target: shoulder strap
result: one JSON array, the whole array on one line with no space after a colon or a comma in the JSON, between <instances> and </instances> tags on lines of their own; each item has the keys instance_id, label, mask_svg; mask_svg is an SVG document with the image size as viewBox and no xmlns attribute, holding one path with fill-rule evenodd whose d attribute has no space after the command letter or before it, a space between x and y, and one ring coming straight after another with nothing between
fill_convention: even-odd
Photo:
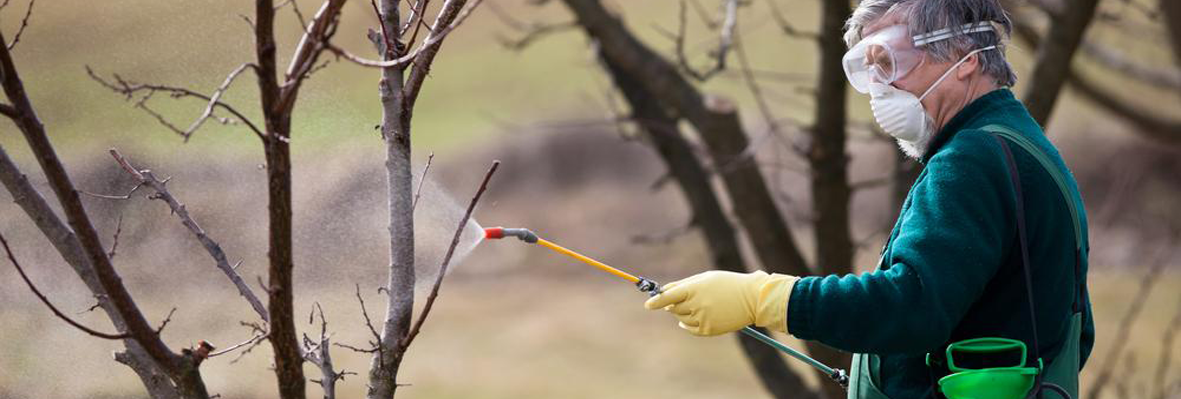
<instances>
[{"instance_id":1,"label":"shoulder strap","mask_svg":"<svg viewBox=\"0 0 1181 399\"><path fill-rule=\"evenodd\" d=\"M990 124L981 128L996 136L1006 151L1010 151L1003 141L998 138L1002 137L1016 144L1038 161L1057 186L1071 215L1075 241L1075 250L1074 269L1076 285L1075 289L1076 293L1072 302L1072 308L1074 312L1082 311L1083 302L1082 298L1084 291L1082 287L1081 266L1084 249L1084 241L1082 236L1080 210L1066 184L1067 179L1047 155L1030 140L1023 135L1006 126L998 124ZM1011 158L1007 158L1007 162L1013 163ZM1015 164L1009 166L1015 169ZM1018 202L1022 201L1019 195ZM1007 156L1011 157L1011 151Z\"/></svg>"},{"instance_id":2,"label":"shoulder strap","mask_svg":"<svg viewBox=\"0 0 1181 399\"><path fill-rule=\"evenodd\" d=\"M1033 348L1034 357L1040 359L1040 352L1035 309L1035 302L1033 298L1032 281L1028 251L1023 198L1019 174L1011 149L1008 145L1000 136L994 135L994 137L1002 148L1016 199L1015 206L1020 250L1027 297L1028 308L1031 320L1031 329L1033 333Z\"/></svg>"},{"instance_id":3,"label":"shoulder strap","mask_svg":"<svg viewBox=\"0 0 1181 399\"><path fill-rule=\"evenodd\" d=\"M1075 237L1076 250L1081 250L1083 246L1083 241L1081 227L1081 220L1077 206L1066 183L1067 179L1046 154L1027 138L1005 126L993 123L982 128L996 136L1002 137L1016 144L1036 159L1043 169L1047 171L1057 186L1065 201L1071 214Z\"/></svg>"}]
</instances>

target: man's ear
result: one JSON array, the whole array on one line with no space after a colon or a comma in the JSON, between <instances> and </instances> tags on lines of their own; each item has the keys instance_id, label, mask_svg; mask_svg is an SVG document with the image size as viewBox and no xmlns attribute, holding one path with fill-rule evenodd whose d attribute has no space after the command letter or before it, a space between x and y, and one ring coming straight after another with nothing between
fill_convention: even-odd
<instances>
[{"instance_id":1,"label":"man's ear","mask_svg":"<svg viewBox=\"0 0 1181 399\"><path fill-rule=\"evenodd\" d=\"M960 64L956 69L955 75L958 80L965 80L980 69L980 53L970 55L967 60Z\"/></svg>"}]
</instances>

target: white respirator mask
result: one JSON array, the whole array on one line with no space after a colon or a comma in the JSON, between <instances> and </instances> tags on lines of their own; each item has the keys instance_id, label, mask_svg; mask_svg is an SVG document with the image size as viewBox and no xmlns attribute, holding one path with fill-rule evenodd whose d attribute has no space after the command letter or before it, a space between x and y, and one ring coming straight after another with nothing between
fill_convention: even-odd
<instances>
[{"instance_id":1,"label":"white respirator mask","mask_svg":"<svg viewBox=\"0 0 1181 399\"><path fill-rule=\"evenodd\" d=\"M928 95L960 65L970 57L982 51L995 49L996 45L971 51L952 66L919 97L911 93L888 84L873 82L868 83L868 89L870 96L870 104L875 119L884 132L908 144L926 146L934 134L934 121L926 112L921 102ZM918 157L922 154L909 154L914 157Z\"/></svg>"},{"instance_id":2,"label":"white respirator mask","mask_svg":"<svg viewBox=\"0 0 1181 399\"><path fill-rule=\"evenodd\" d=\"M893 82L904 77L922 62L923 52L916 47L964 34L990 31L999 32L991 22L965 24L954 32L949 28L911 37L905 25L897 25L884 28L865 38L847 52L842 61L848 79L856 90L870 95L870 104L875 119L884 132L896 138L904 151L909 155L916 158L920 157L935 134L934 121L926 112L921 103L947 76L970 57L980 52L998 48L990 46L971 51L951 67L920 96L894 87Z\"/></svg>"}]
</instances>

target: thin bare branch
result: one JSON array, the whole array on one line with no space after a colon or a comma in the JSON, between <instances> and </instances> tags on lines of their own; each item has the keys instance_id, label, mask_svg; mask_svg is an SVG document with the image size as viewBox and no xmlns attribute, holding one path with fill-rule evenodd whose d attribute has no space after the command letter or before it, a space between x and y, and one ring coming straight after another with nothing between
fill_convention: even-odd
<instances>
[{"instance_id":1,"label":"thin bare branch","mask_svg":"<svg viewBox=\"0 0 1181 399\"><path fill-rule=\"evenodd\" d=\"M301 84L316 65L319 57L326 48L338 25L340 12L345 0L326 0L314 16L310 24L306 27L285 74L285 80L280 86L275 111L279 114L286 114L292 109Z\"/></svg>"},{"instance_id":2,"label":"thin bare branch","mask_svg":"<svg viewBox=\"0 0 1181 399\"><path fill-rule=\"evenodd\" d=\"M1178 307L1170 322L1165 328L1161 342L1161 347L1160 356L1157 363L1153 386L1157 393L1154 397L1158 399L1166 399L1166 396L1169 392L1166 379L1172 365L1172 348L1179 331L1181 331L1181 306Z\"/></svg>"},{"instance_id":3,"label":"thin bare branch","mask_svg":"<svg viewBox=\"0 0 1181 399\"><path fill-rule=\"evenodd\" d=\"M244 63L233 70L217 88L210 97L205 109L202 113L182 134L186 141L204 122L213 116L214 109L218 106L221 98L224 93L238 76L249 67L253 67L253 63Z\"/></svg>"},{"instance_id":4,"label":"thin bare branch","mask_svg":"<svg viewBox=\"0 0 1181 399\"><path fill-rule=\"evenodd\" d=\"M814 32L810 32L802 31L792 25L786 18L777 4L776 0L768 0L767 2L771 11L771 15L784 34L790 37L813 40L820 38L818 34Z\"/></svg>"},{"instance_id":5,"label":"thin bare branch","mask_svg":"<svg viewBox=\"0 0 1181 399\"><path fill-rule=\"evenodd\" d=\"M429 0L417 0L414 7L411 10L411 14L407 21L406 28L402 29L398 36L403 37L410 26L414 26L414 30L406 43L411 44L415 42L420 31L423 26L427 26L428 31L432 33L435 31L432 28L426 25L425 16L426 7L429 3ZM409 47L404 50L408 51Z\"/></svg>"},{"instance_id":6,"label":"thin bare branch","mask_svg":"<svg viewBox=\"0 0 1181 399\"><path fill-rule=\"evenodd\" d=\"M383 52L386 58L395 58L394 54L396 54L398 46L395 45L395 41L389 34L384 23L385 19L377 4L376 0L370 0L371 5L375 14L378 19L378 23L380 30L380 37L382 40L381 44L377 46L379 48L379 52Z\"/></svg>"},{"instance_id":7,"label":"thin bare branch","mask_svg":"<svg viewBox=\"0 0 1181 399\"><path fill-rule=\"evenodd\" d=\"M476 206L486 189L489 182L499 165L500 161L493 161L476 193L472 199L454 234L453 239L443 260L442 265L422 310L418 318L412 326L405 338L401 341L400 346L403 351L408 348L420 331L433 306L455 250Z\"/></svg>"},{"instance_id":8,"label":"thin bare branch","mask_svg":"<svg viewBox=\"0 0 1181 399\"><path fill-rule=\"evenodd\" d=\"M160 114L145 105L154 93L161 92L168 94L170 98L194 97L205 101L232 114L235 118L243 123L260 138L264 138L265 134L248 118L232 106L220 100L220 93L215 93L218 98L185 88L172 86L148 84L141 84L125 80L117 74L113 74L114 82L110 82L98 76L90 67L86 66L87 74L94 80L103 86L117 93L121 94L129 101L142 93L142 97L135 103L137 107L143 109L164 125L187 141L192 132L180 128L170 123ZM239 67L227 79L223 86L228 87L228 83L233 80L243 67Z\"/></svg>"},{"instance_id":9,"label":"thin bare branch","mask_svg":"<svg viewBox=\"0 0 1181 399\"><path fill-rule=\"evenodd\" d=\"M400 66L410 63L412 61L425 51L433 47L440 42L457 27L463 23L477 6L483 2L483 0L474 0L472 5L459 12L454 21L436 34L429 35L419 47L411 52L395 59L384 61L373 60L364 58L353 54L331 43L326 44L327 48L338 56L359 65L374 68L384 68Z\"/></svg>"},{"instance_id":10,"label":"thin bare branch","mask_svg":"<svg viewBox=\"0 0 1181 399\"><path fill-rule=\"evenodd\" d=\"M420 179L419 184L415 192L414 198L412 203L411 210L416 209L416 206L421 196L421 192L424 185L434 157L434 153L432 151L429 155L421 176Z\"/></svg>"},{"instance_id":11,"label":"thin bare branch","mask_svg":"<svg viewBox=\"0 0 1181 399\"><path fill-rule=\"evenodd\" d=\"M1174 247L1171 242L1159 250L1151 267L1144 275L1134 297L1131 301L1129 309L1124 313L1120 323L1121 328L1117 331L1113 347L1109 349L1099 372L1093 381L1086 397L1093 398L1098 398L1101 393L1107 386L1117 368L1118 359L1124 354L1129 339L1130 329L1134 325L1156 284L1168 264L1167 260L1174 251Z\"/></svg>"},{"instance_id":12,"label":"thin bare branch","mask_svg":"<svg viewBox=\"0 0 1181 399\"><path fill-rule=\"evenodd\" d=\"M308 28L306 20L301 10L299 9L298 2L291 0L293 1L288 1L292 6L293 11L301 27L303 32L308 32ZM280 4L274 8L277 10L284 5Z\"/></svg>"},{"instance_id":13,"label":"thin bare branch","mask_svg":"<svg viewBox=\"0 0 1181 399\"><path fill-rule=\"evenodd\" d=\"M511 39L498 34L497 39L507 50L520 51L526 48L533 43L540 39L553 34L574 30L580 27L573 21L550 24L534 24L526 30L524 34L517 38Z\"/></svg>"},{"instance_id":14,"label":"thin bare branch","mask_svg":"<svg viewBox=\"0 0 1181 399\"><path fill-rule=\"evenodd\" d=\"M94 193L83 190L79 190L80 193L88 196L101 199L116 200L126 200L130 199L132 194L145 185L145 183L141 183L133 187L127 194L121 195L110 195Z\"/></svg>"},{"instance_id":15,"label":"thin bare branch","mask_svg":"<svg viewBox=\"0 0 1181 399\"><path fill-rule=\"evenodd\" d=\"M1171 65L1166 68L1154 68L1148 65L1133 61L1132 57L1116 48L1101 45L1091 41L1085 41L1079 46L1082 53L1092 60L1106 68L1119 72L1123 75L1133 79L1141 81L1149 85L1175 91L1181 91L1181 70Z\"/></svg>"},{"instance_id":16,"label":"thin bare branch","mask_svg":"<svg viewBox=\"0 0 1181 399\"><path fill-rule=\"evenodd\" d=\"M234 285L261 319L269 323L270 319L265 307L228 261L226 255L217 242L213 241L188 213L185 205L176 200L167 189L164 181L157 180L150 170L137 170L115 148L109 150L111 155L121 167L135 178L140 185L149 185L156 193L148 197L152 199L159 199L167 203L174 214L181 219L182 224L192 232L205 248L215 261L217 268L221 270Z\"/></svg>"},{"instance_id":17,"label":"thin bare branch","mask_svg":"<svg viewBox=\"0 0 1181 399\"><path fill-rule=\"evenodd\" d=\"M255 346L262 342L267 336L265 332L259 333L247 340L218 351L210 353L208 357L214 357L226 354L247 346Z\"/></svg>"},{"instance_id":18,"label":"thin bare branch","mask_svg":"<svg viewBox=\"0 0 1181 399\"><path fill-rule=\"evenodd\" d=\"M23 33L27 27L31 16L35 0L30 0L26 13L22 19L21 24L18 30L14 36L13 42L7 45L8 50L14 49L17 44L20 40ZM5 5L8 4L6 0Z\"/></svg>"},{"instance_id":19,"label":"thin bare branch","mask_svg":"<svg viewBox=\"0 0 1181 399\"><path fill-rule=\"evenodd\" d=\"M577 23L573 21L558 23L526 22L522 21L500 8L494 1L486 6L500 22L522 35L517 38L509 38L502 35L497 35L497 40L506 48L515 51L520 51L539 39L552 34L579 28Z\"/></svg>"},{"instance_id":20,"label":"thin bare branch","mask_svg":"<svg viewBox=\"0 0 1181 399\"><path fill-rule=\"evenodd\" d=\"M0 104L0 114L10 118L14 118L18 117L18 111L10 105L4 104Z\"/></svg>"},{"instance_id":21,"label":"thin bare branch","mask_svg":"<svg viewBox=\"0 0 1181 399\"><path fill-rule=\"evenodd\" d=\"M360 305L362 315L364 317L366 326L373 337L374 341L370 343L380 349L379 343L381 339L381 336L375 328L369 315L364 301L359 288L359 284L357 283L355 295Z\"/></svg>"},{"instance_id":22,"label":"thin bare branch","mask_svg":"<svg viewBox=\"0 0 1181 399\"><path fill-rule=\"evenodd\" d=\"M119 238L122 231L123 218L123 214L120 213L117 224L115 233L113 235L113 241L111 249L108 252L108 258L114 259L116 255L119 241Z\"/></svg>"},{"instance_id":23,"label":"thin bare branch","mask_svg":"<svg viewBox=\"0 0 1181 399\"><path fill-rule=\"evenodd\" d=\"M737 14L738 0L726 0L724 4L725 11L723 21L720 28L718 46L709 54L715 61L712 66L704 71L698 71L689 64L685 50L686 29L687 21L685 0L681 0L680 5L678 32L674 39L676 47L675 51L680 69L686 74L698 81L705 81L726 69L726 62L727 56L733 44L734 31L737 24Z\"/></svg>"},{"instance_id":24,"label":"thin bare branch","mask_svg":"<svg viewBox=\"0 0 1181 399\"><path fill-rule=\"evenodd\" d=\"M325 399L336 399L336 382L343 380L348 375L356 375L356 373L334 370L330 353L329 336L326 329L327 323L321 306L317 301L309 317L309 324L314 323L314 317L318 311L321 322L321 328L319 340L314 342L305 334L303 338L304 352L304 358L318 367L321 371L322 378L310 380L321 385Z\"/></svg>"},{"instance_id":25,"label":"thin bare branch","mask_svg":"<svg viewBox=\"0 0 1181 399\"><path fill-rule=\"evenodd\" d=\"M155 330L157 335L159 335L167 325L167 324L171 322L171 319L177 309L176 307L173 307L162 322Z\"/></svg>"},{"instance_id":26,"label":"thin bare branch","mask_svg":"<svg viewBox=\"0 0 1181 399\"><path fill-rule=\"evenodd\" d=\"M70 325L88 334L99 338L117 340L129 338L130 334L125 333L121 334L112 334L100 332L87 327L75 321L55 307L49 300L35 285L26 274L12 252L7 241L1 233L0 236L0 244L2 244L9 260L29 288L41 301L45 305L58 317Z\"/></svg>"}]
</instances>

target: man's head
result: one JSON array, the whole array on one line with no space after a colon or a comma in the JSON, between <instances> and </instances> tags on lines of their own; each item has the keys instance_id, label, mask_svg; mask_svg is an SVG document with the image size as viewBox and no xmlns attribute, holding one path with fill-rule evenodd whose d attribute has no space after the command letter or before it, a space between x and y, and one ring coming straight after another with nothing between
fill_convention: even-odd
<instances>
[{"instance_id":1,"label":"man's head","mask_svg":"<svg viewBox=\"0 0 1181 399\"><path fill-rule=\"evenodd\" d=\"M899 142L907 153L915 157L921 156L936 132L972 100L999 87L1012 86L1017 79L1002 51L1003 41L1011 29L1010 21L997 0L862 0L846 24L845 40L852 50L850 54L861 51L853 61L880 65L884 60L898 71L883 81L880 69L872 81L879 84L876 90L866 90L863 83L858 89L864 92L873 91L875 115L882 122L878 104L884 104L880 92L899 90L921 99L921 107L929 118L921 132L911 137L899 137ZM886 43L893 53L885 55L867 44L874 41ZM914 41L913 37L932 36L929 40Z\"/></svg>"}]
</instances>

